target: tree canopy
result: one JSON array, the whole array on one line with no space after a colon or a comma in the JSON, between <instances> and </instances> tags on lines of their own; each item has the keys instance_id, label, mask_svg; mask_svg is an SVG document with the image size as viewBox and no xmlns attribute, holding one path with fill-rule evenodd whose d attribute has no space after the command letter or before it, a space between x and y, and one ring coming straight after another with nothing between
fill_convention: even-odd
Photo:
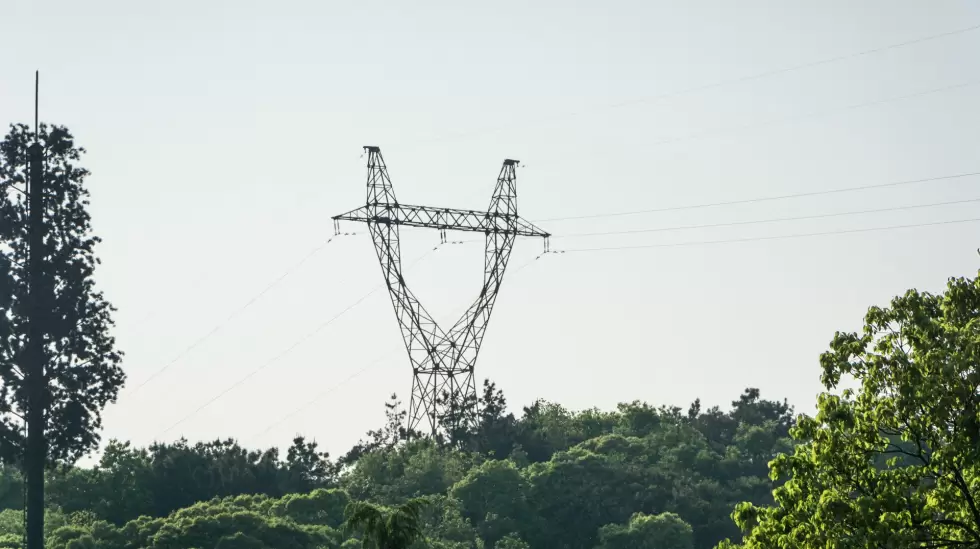
<instances>
[{"instance_id":1,"label":"tree canopy","mask_svg":"<svg viewBox=\"0 0 980 549\"><path fill-rule=\"evenodd\" d=\"M870 307L861 332L837 333L821 359L825 392L819 396L816 417L803 417L791 432L798 446L773 460L771 477L787 479L775 492L775 505L739 504L734 518L745 532L745 549L785 547L977 547L980 543L980 417L978 410L980 394L980 279L952 278L941 295L912 290L892 300L888 307Z\"/></svg>"},{"instance_id":2,"label":"tree canopy","mask_svg":"<svg viewBox=\"0 0 980 549\"><path fill-rule=\"evenodd\" d=\"M386 509L368 502L351 502L345 509L345 528L349 531L359 531L366 549L407 549L424 537L421 512L427 500L423 498L415 498L390 509Z\"/></svg>"},{"instance_id":3,"label":"tree canopy","mask_svg":"<svg viewBox=\"0 0 980 549\"><path fill-rule=\"evenodd\" d=\"M39 261L43 317L40 330L43 339L45 429L47 455L51 463L71 463L96 448L100 440L101 412L107 403L114 401L126 377L120 366L122 356L111 334L113 307L95 286L93 276L98 262L94 248L101 241L92 232L85 181L90 172L79 165L84 150L75 144L73 136L65 127L40 124L38 138L44 152L43 185L46 229ZM0 144L0 459L8 463L20 461L26 439L22 424L28 402L22 360L26 343L28 290L27 277L28 238L27 203L22 192L27 178L27 152L35 133L23 124L13 126Z\"/></svg>"},{"instance_id":4,"label":"tree canopy","mask_svg":"<svg viewBox=\"0 0 980 549\"><path fill-rule=\"evenodd\" d=\"M737 502L771 503L772 483L757 464L790 447L786 433L793 411L784 403L762 399L758 391L749 388L725 411L693 404L686 414L678 408L631 402L611 411L570 411L555 403L539 401L525 407L519 417L507 411L501 391L489 383L483 397L497 401L498 407L480 405L480 420L469 431L457 433L455 439L405 438L398 426L402 413L395 398L385 407L389 426L374 430L336 465L315 443L298 437L287 451L245 449L232 439L190 444L184 440L141 448L111 440L95 467L51 470L48 480L49 507L48 545L54 547L358 547L364 530L344 530L344 509L375 509L381 517L422 496L430 502L418 512L420 539L411 545L451 549L587 548L645 544L649 539L678 540L684 548L708 549L739 532L729 515ZM19 471L8 467L0 471L0 500L7 502L9 523L0 522L0 543L6 534L12 547L19 547Z\"/></svg>"}]
</instances>

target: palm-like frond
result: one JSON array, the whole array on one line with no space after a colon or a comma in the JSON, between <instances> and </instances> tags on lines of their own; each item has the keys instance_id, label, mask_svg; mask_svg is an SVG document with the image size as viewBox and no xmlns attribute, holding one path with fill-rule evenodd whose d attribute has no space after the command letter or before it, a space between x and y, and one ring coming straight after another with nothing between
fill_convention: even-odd
<instances>
[{"instance_id":1,"label":"palm-like frond","mask_svg":"<svg viewBox=\"0 0 980 549\"><path fill-rule=\"evenodd\" d=\"M389 540L392 548L406 548L410 546L417 540L423 536L421 513L423 506L429 502L424 498L415 498L396 508L389 516L387 521L388 525Z\"/></svg>"},{"instance_id":2,"label":"palm-like frond","mask_svg":"<svg viewBox=\"0 0 980 549\"><path fill-rule=\"evenodd\" d=\"M344 528L348 531L361 530L364 546L379 549L406 549L423 536L421 510L429 501L425 498L416 498L386 513L383 508L364 502L353 502L346 507Z\"/></svg>"},{"instance_id":3,"label":"palm-like frond","mask_svg":"<svg viewBox=\"0 0 980 549\"><path fill-rule=\"evenodd\" d=\"M349 533L354 530L360 530L365 546L381 549L385 542L387 526L381 509L374 505L364 502L352 502L346 506L344 514L345 516L344 529Z\"/></svg>"}]
</instances>

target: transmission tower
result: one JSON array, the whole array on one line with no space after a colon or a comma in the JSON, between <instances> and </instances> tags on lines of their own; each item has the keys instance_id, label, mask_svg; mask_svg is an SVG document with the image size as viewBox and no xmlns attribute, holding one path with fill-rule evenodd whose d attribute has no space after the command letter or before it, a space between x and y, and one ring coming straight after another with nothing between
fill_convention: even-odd
<instances>
[{"instance_id":1,"label":"transmission tower","mask_svg":"<svg viewBox=\"0 0 980 549\"><path fill-rule=\"evenodd\" d=\"M339 235L339 221L351 221L367 223L413 369L413 385L407 425L414 432L425 420L434 436L441 415L451 406L476 402L474 367L516 236L543 237L547 251L549 234L518 216L516 201L516 160L504 160L487 212L400 204L397 200L379 146L365 146L368 155L367 194L365 206L334 217L335 230ZM407 286L401 268L400 239L399 228L403 226L439 229L443 243L449 230L485 233L485 279L478 298L448 331L444 331L425 309Z\"/></svg>"}]
</instances>

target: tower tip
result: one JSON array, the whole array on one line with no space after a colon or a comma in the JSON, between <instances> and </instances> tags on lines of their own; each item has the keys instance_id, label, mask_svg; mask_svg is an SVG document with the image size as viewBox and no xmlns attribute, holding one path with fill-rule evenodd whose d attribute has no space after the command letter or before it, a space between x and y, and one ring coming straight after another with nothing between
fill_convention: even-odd
<instances>
[{"instance_id":1,"label":"tower tip","mask_svg":"<svg viewBox=\"0 0 980 549\"><path fill-rule=\"evenodd\" d=\"M38 139L39 133L39 70L35 70L35 141L39 140Z\"/></svg>"},{"instance_id":2,"label":"tower tip","mask_svg":"<svg viewBox=\"0 0 980 549\"><path fill-rule=\"evenodd\" d=\"M505 165L510 166L514 165L519 164L520 160L506 159L505 158L504 163Z\"/></svg>"},{"instance_id":3,"label":"tower tip","mask_svg":"<svg viewBox=\"0 0 980 549\"><path fill-rule=\"evenodd\" d=\"M376 146L363 146L364 150L368 152L375 153L380 152L380 147Z\"/></svg>"}]
</instances>

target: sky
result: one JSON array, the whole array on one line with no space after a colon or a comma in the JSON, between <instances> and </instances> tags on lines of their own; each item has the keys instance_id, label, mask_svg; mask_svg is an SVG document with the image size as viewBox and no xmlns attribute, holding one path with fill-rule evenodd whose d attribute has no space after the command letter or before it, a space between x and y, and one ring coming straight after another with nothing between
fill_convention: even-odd
<instances>
[{"instance_id":1,"label":"sky","mask_svg":"<svg viewBox=\"0 0 980 549\"><path fill-rule=\"evenodd\" d=\"M980 3L965 1L669 1L402 2L244 1L0 0L0 27L6 47L0 79L0 124L31 121L35 70L40 70L41 120L68 126L87 153L94 230L102 239L97 285L118 308L115 332L129 379L117 402L106 408L103 436L145 445L155 440L236 438L250 447L284 446L301 433L337 456L384 420L384 401L395 392L407 403L412 374L369 237L362 226L344 225L351 234L334 239L331 217L364 204L365 145L380 145L400 202L485 209L504 158L518 159L518 213L554 234L548 255L539 239L519 239L477 365L477 377L497 382L515 411L541 397L577 410L637 400L686 407L695 399L725 408L748 386L811 413L820 387L818 360L836 331L859 330L865 310L911 288L941 292L948 277L977 275L979 222L934 224L980 217L980 176L714 207L669 209L980 172ZM438 247L438 231L405 230L402 251L409 285L431 313L448 325L476 298L482 277L483 250L479 241ZM714 224L722 226L585 236L581 233L636 231ZM732 223L788 217L805 219L752 224Z\"/></svg>"}]
</instances>

